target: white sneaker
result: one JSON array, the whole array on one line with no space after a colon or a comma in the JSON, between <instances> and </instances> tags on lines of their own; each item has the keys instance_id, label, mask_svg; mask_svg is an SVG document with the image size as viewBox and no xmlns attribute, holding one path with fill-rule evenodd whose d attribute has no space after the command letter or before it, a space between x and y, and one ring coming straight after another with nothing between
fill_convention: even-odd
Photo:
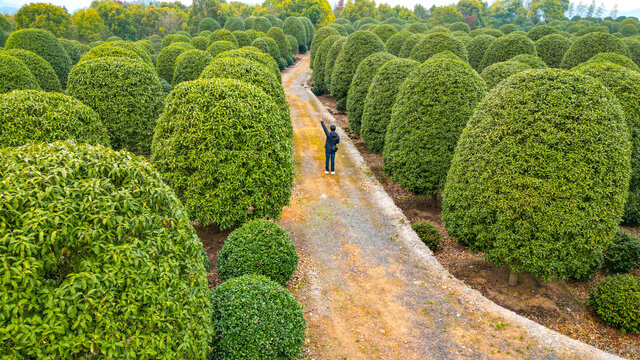
<instances>
[{"instance_id":1,"label":"white sneaker","mask_svg":"<svg viewBox=\"0 0 640 360\"><path fill-rule=\"evenodd\" d=\"M335 175L335 171L332 171L331 174L334 175Z\"/></svg>"},{"instance_id":2,"label":"white sneaker","mask_svg":"<svg viewBox=\"0 0 640 360\"><path fill-rule=\"evenodd\" d=\"M329 174L329 171L325 171L325 174Z\"/></svg>"}]
</instances>

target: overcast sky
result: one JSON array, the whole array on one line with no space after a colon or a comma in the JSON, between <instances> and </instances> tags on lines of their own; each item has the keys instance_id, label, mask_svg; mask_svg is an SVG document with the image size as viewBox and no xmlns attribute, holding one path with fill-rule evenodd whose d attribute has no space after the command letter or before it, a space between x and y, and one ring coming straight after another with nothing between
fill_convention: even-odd
<instances>
[{"instance_id":1,"label":"overcast sky","mask_svg":"<svg viewBox=\"0 0 640 360\"><path fill-rule=\"evenodd\" d=\"M400 5L412 8L415 4L419 3L428 8L432 5L447 5L457 2L457 0L381 0L376 3L386 3L393 6ZM605 9L609 10L613 8L616 3L620 11L625 11L640 8L640 1L636 0L596 0L597 5L604 4ZM45 2L67 7L68 10L72 12L76 9L81 8L88 7L92 0L47 0L37 2ZM27 3L35 2L38 0L0 0L0 7L16 7L18 8ZM246 0L241 2L254 4L263 2L254 0ZM193 0L180 0L183 4L190 5ZM332 5L336 3L336 0L328 0ZM581 0L585 3L590 3L590 0ZM495 0L488 0L491 3ZM574 2L578 3L580 0Z\"/></svg>"}]
</instances>

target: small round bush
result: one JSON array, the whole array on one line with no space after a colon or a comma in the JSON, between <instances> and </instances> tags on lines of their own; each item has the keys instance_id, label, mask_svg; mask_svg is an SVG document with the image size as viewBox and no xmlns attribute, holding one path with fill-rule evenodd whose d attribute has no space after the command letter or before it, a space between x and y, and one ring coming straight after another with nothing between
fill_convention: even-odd
<instances>
[{"instance_id":1,"label":"small round bush","mask_svg":"<svg viewBox=\"0 0 640 360\"><path fill-rule=\"evenodd\" d=\"M212 57L216 57L217 55L226 51L231 50L237 49L237 47L234 43L227 41L217 41L213 43L212 43L207 47L207 51Z\"/></svg>"},{"instance_id":2,"label":"small round bush","mask_svg":"<svg viewBox=\"0 0 640 360\"><path fill-rule=\"evenodd\" d=\"M99 48L105 46L116 47L126 49L134 52L146 63L151 66L153 66L153 62L147 51L141 46L129 41L111 41L113 42L108 42L100 45L95 48Z\"/></svg>"},{"instance_id":3,"label":"small round bush","mask_svg":"<svg viewBox=\"0 0 640 360\"><path fill-rule=\"evenodd\" d=\"M163 48L171 44L175 34L169 34L165 36L164 36L161 41L161 47Z\"/></svg>"},{"instance_id":4,"label":"small round bush","mask_svg":"<svg viewBox=\"0 0 640 360\"><path fill-rule=\"evenodd\" d=\"M382 41L384 43L392 36L397 33L398 33L398 31L393 25L389 24L382 24L373 28L371 31L372 32L378 36Z\"/></svg>"},{"instance_id":5,"label":"small round bush","mask_svg":"<svg viewBox=\"0 0 640 360\"><path fill-rule=\"evenodd\" d=\"M298 53L299 49L299 45L296 38L294 36L290 35L285 35L285 39L286 39L289 45L290 51L291 56Z\"/></svg>"},{"instance_id":6,"label":"small round bush","mask_svg":"<svg viewBox=\"0 0 640 360\"><path fill-rule=\"evenodd\" d=\"M272 52L271 51L267 42L264 37L260 37L256 39L251 43L251 46L256 48L260 50L264 53L266 54L270 54Z\"/></svg>"},{"instance_id":7,"label":"small round bush","mask_svg":"<svg viewBox=\"0 0 640 360\"><path fill-rule=\"evenodd\" d=\"M263 276L257 275L246 275L225 281L212 292L213 328L215 335L213 339L213 359L297 359L301 355L305 339L306 322L303 315L303 308L290 293L282 286Z\"/></svg>"},{"instance_id":8,"label":"small round bush","mask_svg":"<svg viewBox=\"0 0 640 360\"><path fill-rule=\"evenodd\" d=\"M496 39L496 38L490 35L483 34L473 38L470 42L468 48L467 46L469 64L477 71L481 71L482 61L486 52L489 47Z\"/></svg>"},{"instance_id":9,"label":"small round bush","mask_svg":"<svg viewBox=\"0 0 640 360\"><path fill-rule=\"evenodd\" d=\"M375 25L378 23L376 20L370 17L365 17L361 19L360 19L353 23L354 27L357 29L358 29L364 25L368 24Z\"/></svg>"},{"instance_id":10,"label":"small round bush","mask_svg":"<svg viewBox=\"0 0 640 360\"><path fill-rule=\"evenodd\" d=\"M35 89L39 91L40 87L37 80L23 61L14 57L0 53L0 94L9 92L15 90Z\"/></svg>"},{"instance_id":11,"label":"small round bush","mask_svg":"<svg viewBox=\"0 0 640 360\"><path fill-rule=\"evenodd\" d=\"M196 49L204 51L206 50L209 44L209 42L207 38L203 36L196 36L191 39L190 44Z\"/></svg>"},{"instance_id":12,"label":"small round bush","mask_svg":"<svg viewBox=\"0 0 640 360\"><path fill-rule=\"evenodd\" d=\"M252 40L250 38L248 34L244 31L237 30L233 32L232 33L236 39L238 44L238 47L250 46Z\"/></svg>"},{"instance_id":13,"label":"small round bush","mask_svg":"<svg viewBox=\"0 0 640 360\"><path fill-rule=\"evenodd\" d=\"M425 61L435 54L445 51L450 51L457 55L465 62L468 60L468 55L464 44L459 40L452 36L445 33L429 33L417 44L413 48L410 55L411 59L421 62Z\"/></svg>"},{"instance_id":14,"label":"small round bush","mask_svg":"<svg viewBox=\"0 0 640 360\"><path fill-rule=\"evenodd\" d=\"M486 50L482 63L482 69L494 63L506 61L519 54L529 54L536 55L535 43L525 35L514 32L496 39Z\"/></svg>"},{"instance_id":15,"label":"small round bush","mask_svg":"<svg viewBox=\"0 0 640 360\"><path fill-rule=\"evenodd\" d=\"M298 18L294 16L290 16L284 21L283 25L283 29L284 33L294 36L297 40L300 48L298 52L302 53L306 52L307 39L305 26L302 21Z\"/></svg>"},{"instance_id":16,"label":"small round bush","mask_svg":"<svg viewBox=\"0 0 640 360\"><path fill-rule=\"evenodd\" d=\"M136 52L120 47L109 46L109 42L90 49L88 52L83 55L79 61L80 63L99 58L111 57L120 58L125 58L133 60L142 61L142 59Z\"/></svg>"},{"instance_id":17,"label":"small round bush","mask_svg":"<svg viewBox=\"0 0 640 360\"><path fill-rule=\"evenodd\" d=\"M386 135L383 153L384 169L394 181L406 189L420 195L433 195L438 193L443 187L455 146L459 136L479 101L485 96L485 84L481 77L467 64L458 60L438 59L425 62L408 76L400 88L393 109Z\"/></svg>"},{"instance_id":18,"label":"small round bush","mask_svg":"<svg viewBox=\"0 0 640 360\"><path fill-rule=\"evenodd\" d=\"M535 69L543 69L548 67L544 61L539 57L534 55L528 54L520 54L508 60L523 63L530 66L530 68Z\"/></svg>"},{"instance_id":19,"label":"small round bush","mask_svg":"<svg viewBox=\"0 0 640 360\"><path fill-rule=\"evenodd\" d=\"M443 201L443 222L449 234L462 244L487 252L487 258L499 266L506 263L515 272L526 271L543 280L584 277L598 263L600 254L611 241L622 215L630 173L631 146L629 131L621 108L615 96L593 78L557 69L527 70L512 76L488 94L476 110L459 139L447 178Z\"/></svg>"},{"instance_id":20,"label":"small round bush","mask_svg":"<svg viewBox=\"0 0 640 360\"><path fill-rule=\"evenodd\" d=\"M283 22L282 20L275 16L271 14L268 14L264 16L267 18L268 18L272 25L273 26L281 27L282 29Z\"/></svg>"},{"instance_id":21,"label":"small round bush","mask_svg":"<svg viewBox=\"0 0 640 360\"><path fill-rule=\"evenodd\" d=\"M588 60L598 53L609 52L621 54L629 57L630 55L628 48L620 39L612 35L598 32L594 32L582 36L575 40L564 55L561 64L561 68L569 69L579 64Z\"/></svg>"},{"instance_id":22,"label":"small round bush","mask_svg":"<svg viewBox=\"0 0 640 360\"><path fill-rule=\"evenodd\" d=\"M267 36L273 39L276 43L280 53L280 58L285 58L291 54L289 45L285 37L285 35L281 28L277 27L273 27L267 32Z\"/></svg>"},{"instance_id":23,"label":"small round bush","mask_svg":"<svg viewBox=\"0 0 640 360\"><path fill-rule=\"evenodd\" d=\"M69 56L55 36L46 30L38 29L23 29L11 33L5 45L5 49L11 49L18 48L28 50L38 55L51 64L63 88L65 88L68 74L72 65L71 60Z\"/></svg>"},{"instance_id":24,"label":"small round bush","mask_svg":"<svg viewBox=\"0 0 640 360\"><path fill-rule=\"evenodd\" d=\"M140 40L135 42L135 44L143 49L152 59L153 61L153 57L157 54L156 53L155 49L151 41L147 40Z\"/></svg>"},{"instance_id":25,"label":"small round bush","mask_svg":"<svg viewBox=\"0 0 640 360\"><path fill-rule=\"evenodd\" d=\"M492 89L501 82L511 76L520 72L531 69L529 65L525 63L513 61L504 61L506 62L495 63L485 68L484 69L481 74L482 77L486 83L488 89Z\"/></svg>"},{"instance_id":26,"label":"small round bush","mask_svg":"<svg viewBox=\"0 0 640 360\"><path fill-rule=\"evenodd\" d=\"M330 36L337 35L341 35L336 29L331 27L326 26L321 28L320 28L313 38L310 48L310 63L313 65L314 63L316 52L324 40ZM295 53L298 53L298 49L296 49ZM291 35L292 36L295 38L295 36ZM311 67L313 70L313 66Z\"/></svg>"},{"instance_id":27,"label":"small round bush","mask_svg":"<svg viewBox=\"0 0 640 360\"><path fill-rule=\"evenodd\" d=\"M444 26L437 26L432 28L426 33L442 33L451 34L452 32L450 29Z\"/></svg>"},{"instance_id":28,"label":"small round bush","mask_svg":"<svg viewBox=\"0 0 640 360\"><path fill-rule=\"evenodd\" d=\"M413 34L407 31L400 31L389 38L385 43L385 49L390 53L396 56L398 56L402 47L403 43Z\"/></svg>"},{"instance_id":29,"label":"small round bush","mask_svg":"<svg viewBox=\"0 0 640 360\"><path fill-rule=\"evenodd\" d=\"M109 145L109 138L105 127L96 112L76 99L62 94L33 90L22 90L0 95L0 147L19 146L29 143L49 143L61 140L71 139L81 143Z\"/></svg>"},{"instance_id":30,"label":"small round bush","mask_svg":"<svg viewBox=\"0 0 640 360\"><path fill-rule=\"evenodd\" d=\"M254 47L243 47L245 48L225 51L215 57L236 57L247 58L258 62L263 64L272 70L278 79L279 82L281 82L281 74L279 70L278 65L269 55L264 53L258 49Z\"/></svg>"},{"instance_id":31,"label":"small round bush","mask_svg":"<svg viewBox=\"0 0 640 360\"><path fill-rule=\"evenodd\" d=\"M232 32L237 30L244 31L246 30L244 24L244 22L242 18L237 16L232 16L234 17L231 17L226 21L223 28Z\"/></svg>"},{"instance_id":32,"label":"small round bush","mask_svg":"<svg viewBox=\"0 0 640 360\"><path fill-rule=\"evenodd\" d=\"M267 37L262 37L258 39L261 39L267 43L269 50L269 55L278 63L280 71L281 70L285 69L284 68L281 63L282 56L281 56L278 44L277 43L273 38Z\"/></svg>"},{"instance_id":33,"label":"small round bush","mask_svg":"<svg viewBox=\"0 0 640 360\"><path fill-rule=\"evenodd\" d=\"M173 80L175 65L177 58L183 53L189 50L194 50L193 46L187 43L175 43L163 48L159 54L156 62L156 66L157 74L162 78L169 82Z\"/></svg>"},{"instance_id":34,"label":"small round bush","mask_svg":"<svg viewBox=\"0 0 640 360\"><path fill-rule=\"evenodd\" d=\"M346 107L350 129L359 134L360 132L362 115L367 94L372 81L380 68L387 62L395 58L395 56L387 52L382 51L371 54L361 62L358 66L350 86L347 97Z\"/></svg>"},{"instance_id":35,"label":"small round bush","mask_svg":"<svg viewBox=\"0 0 640 360\"><path fill-rule=\"evenodd\" d=\"M380 51L384 51L384 44L377 35L367 31L356 31L347 38L341 51L337 58L332 76L331 85L330 89L332 96L338 100L346 99L350 85L360 62L372 54Z\"/></svg>"},{"instance_id":36,"label":"small round bush","mask_svg":"<svg viewBox=\"0 0 640 360\"><path fill-rule=\"evenodd\" d=\"M249 220L259 218L279 218L283 206L288 205L293 179L292 140L279 107L273 98L256 86L242 81L230 79L213 78L184 82L176 86L168 97L165 109L156 126L153 140L151 161L168 185L173 187L185 205L191 219L203 225L214 224L221 230L231 229Z\"/></svg>"},{"instance_id":37,"label":"small round bush","mask_svg":"<svg viewBox=\"0 0 640 360\"><path fill-rule=\"evenodd\" d=\"M78 41L70 40L62 38L60 39L58 39L58 40L69 56L71 61L71 64L74 65L77 63L82 55L82 53L78 47L78 45L82 45Z\"/></svg>"},{"instance_id":38,"label":"small round bush","mask_svg":"<svg viewBox=\"0 0 640 360\"><path fill-rule=\"evenodd\" d=\"M204 17L199 23L198 28L199 32L201 32L207 30L212 31L212 32L220 29L221 28L219 23L215 19L208 17Z\"/></svg>"},{"instance_id":39,"label":"small round bush","mask_svg":"<svg viewBox=\"0 0 640 360\"><path fill-rule=\"evenodd\" d=\"M551 68L559 68L563 57L571 45L571 41L567 38L559 34L551 34L543 37L536 41L536 51L538 56Z\"/></svg>"},{"instance_id":40,"label":"small round bush","mask_svg":"<svg viewBox=\"0 0 640 360\"><path fill-rule=\"evenodd\" d=\"M442 238L439 232L435 226L428 222L424 221L419 221L412 224L413 229L421 240L433 251L437 251L438 246Z\"/></svg>"},{"instance_id":41,"label":"small round bush","mask_svg":"<svg viewBox=\"0 0 640 360\"><path fill-rule=\"evenodd\" d=\"M305 16L298 17L302 22L305 27L306 31L306 39L307 37L306 49L309 49L310 46L314 37L315 37L315 28L313 24L309 18Z\"/></svg>"},{"instance_id":42,"label":"small round bush","mask_svg":"<svg viewBox=\"0 0 640 360\"><path fill-rule=\"evenodd\" d=\"M463 22L459 21L460 22L451 23L453 24L449 25L449 29L453 32L460 31L467 33L467 34L471 32L469 25Z\"/></svg>"},{"instance_id":43,"label":"small round bush","mask_svg":"<svg viewBox=\"0 0 640 360\"><path fill-rule=\"evenodd\" d=\"M171 40L170 43L166 44L167 46L171 44L178 43L190 43L192 38L186 35L182 34L175 33L177 34L172 34Z\"/></svg>"},{"instance_id":44,"label":"small round bush","mask_svg":"<svg viewBox=\"0 0 640 360\"><path fill-rule=\"evenodd\" d=\"M353 31L351 31L347 30L347 25L343 25L334 23L330 24L327 26L337 30L341 36L347 36L356 30L354 29L352 25L351 28L353 28Z\"/></svg>"},{"instance_id":45,"label":"small round bush","mask_svg":"<svg viewBox=\"0 0 640 360\"><path fill-rule=\"evenodd\" d=\"M297 267L298 259L295 247L287 232L275 223L260 219L247 222L230 234L225 241L223 246L218 255L217 271L220 277L224 281L247 274L263 275L284 286L291 278Z\"/></svg>"},{"instance_id":46,"label":"small round bush","mask_svg":"<svg viewBox=\"0 0 640 360\"><path fill-rule=\"evenodd\" d=\"M51 65L41 57L30 51L22 49L9 49L1 52L0 54L10 56L20 60L25 64L38 83L39 86L43 91L58 92L62 91L61 85L57 76Z\"/></svg>"},{"instance_id":47,"label":"small round bush","mask_svg":"<svg viewBox=\"0 0 640 360\"><path fill-rule=\"evenodd\" d=\"M271 22L268 18L264 17L257 17L254 21L253 26L252 28L256 31L265 33L273 26Z\"/></svg>"},{"instance_id":48,"label":"small round bush","mask_svg":"<svg viewBox=\"0 0 640 360\"><path fill-rule=\"evenodd\" d=\"M176 60L172 84L178 84L181 82L195 80L200 77L200 75L204 69L212 59L212 57L208 52L200 50L194 49L192 50L188 50L182 53Z\"/></svg>"},{"instance_id":49,"label":"small round bush","mask_svg":"<svg viewBox=\"0 0 640 360\"><path fill-rule=\"evenodd\" d=\"M443 51L431 56L428 60L437 59L448 59L465 61L451 51Z\"/></svg>"},{"instance_id":50,"label":"small round bush","mask_svg":"<svg viewBox=\"0 0 640 360\"><path fill-rule=\"evenodd\" d=\"M637 267L640 262L640 241L636 238L618 229L612 243L608 247L604 253L603 260L603 268L612 273L625 273L630 271Z\"/></svg>"},{"instance_id":51,"label":"small round bush","mask_svg":"<svg viewBox=\"0 0 640 360\"><path fill-rule=\"evenodd\" d=\"M244 19L244 21L245 29L248 31L253 29L254 22L256 18L255 16L250 16Z\"/></svg>"},{"instance_id":52,"label":"small round bush","mask_svg":"<svg viewBox=\"0 0 640 360\"><path fill-rule=\"evenodd\" d=\"M537 41L543 37L551 34L555 34L559 32L557 29L548 25L537 25L527 32L527 36L533 41Z\"/></svg>"},{"instance_id":53,"label":"small round bush","mask_svg":"<svg viewBox=\"0 0 640 360\"><path fill-rule=\"evenodd\" d=\"M326 56L324 72L325 74L324 85L329 92L331 89L332 76L334 71L336 61L343 48L345 42L347 38L341 37L334 42Z\"/></svg>"},{"instance_id":54,"label":"small round bush","mask_svg":"<svg viewBox=\"0 0 640 360\"><path fill-rule=\"evenodd\" d=\"M639 67L640 65L640 38L626 38L621 40L627 45L629 51L630 57Z\"/></svg>"},{"instance_id":55,"label":"small round bush","mask_svg":"<svg viewBox=\"0 0 640 360\"><path fill-rule=\"evenodd\" d=\"M259 33L256 31L252 29L249 29L245 31L247 35L250 39L252 42L259 37Z\"/></svg>"},{"instance_id":56,"label":"small round bush","mask_svg":"<svg viewBox=\"0 0 640 360\"><path fill-rule=\"evenodd\" d=\"M638 27L632 24L626 24L622 26L621 27L619 31L620 33L623 37L629 37L637 35L639 31L638 32Z\"/></svg>"},{"instance_id":57,"label":"small round bush","mask_svg":"<svg viewBox=\"0 0 640 360\"><path fill-rule=\"evenodd\" d=\"M422 23L415 22L407 25L405 27L406 30L412 33L425 33L429 30L428 26Z\"/></svg>"},{"instance_id":58,"label":"small round bush","mask_svg":"<svg viewBox=\"0 0 640 360\"><path fill-rule=\"evenodd\" d=\"M604 279L590 294L588 304L606 324L619 329L623 332L628 332L632 334L640 334L640 279L631 275L627 275L618 274Z\"/></svg>"},{"instance_id":59,"label":"small round bush","mask_svg":"<svg viewBox=\"0 0 640 360\"><path fill-rule=\"evenodd\" d=\"M519 31L520 30L518 26L514 24L505 24L501 26L500 26L499 30L503 32L504 34L508 34L515 31Z\"/></svg>"},{"instance_id":60,"label":"small round bush","mask_svg":"<svg viewBox=\"0 0 640 360\"><path fill-rule=\"evenodd\" d=\"M406 39L402 45L399 52L398 57L405 58L409 58L411 54L413 49L426 35L427 34L423 34L419 33L418 34L414 34L407 38Z\"/></svg>"},{"instance_id":61,"label":"small round bush","mask_svg":"<svg viewBox=\"0 0 640 360\"><path fill-rule=\"evenodd\" d=\"M317 95L322 95L328 92L328 89L325 83L325 65L328 54L332 46L336 40L337 40L343 37L339 35L331 35L324 40L317 50L316 55L314 59L314 66L312 74L312 91Z\"/></svg>"},{"instance_id":62,"label":"small round bush","mask_svg":"<svg viewBox=\"0 0 640 360\"><path fill-rule=\"evenodd\" d=\"M496 38L499 38L505 35L506 34L497 29L491 28L486 28L480 33L483 34L490 35Z\"/></svg>"},{"instance_id":63,"label":"small round bush","mask_svg":"<svg viewBox=\"0 0 640 360\"><path fill-rule=\"evenodd\" d=\"M204 359L210 350L212 318L211 296L201 254L203 248L180 201L145 159L98 145L82 145L68 141L0 149L0 189L3 199L0 209L0 245L4 250L0 260L4 281L0 287L3 296L3 311L11 316L3 318L3 343L19 359L56 358L63 354L90 354L125 359L155 357L161 354L164 359ZM41 326L43 319L47 319L47 326Z\"/></svg>"},{"instance_id":64,"label":"small round bush","mask_svg":"<svg viewBox=\"0 0 640 360\"><path fill-rule=\"evenodd\" d=\"M96 111L107 128L113 149L125 149L138 154L149 154L151 139L156 120L162 110L164 99L161 83L152 68L141 61L134 61L124 58L101 58L80 63L73 68L69 76L67 95L73 96Z\"/></svg>"},{"instance_id":65,"label":"small round bush","mask_svg":"<svg viewBox=\"0 0 640 360\"><path fill-rule=\"evenodd\" d=\"M211 44L218 41L228 41L233 43L237 46L238 46L238 42L232 32L226 29L220 29L213 32L209 35L209 43Z\"/></svg>"},{"instance_id":66,"label":"small round bush","mask_svg":"<svg viewBox=\"0 0 640 360\"><path fill-rule=\"evenodd\" d=\"M585 63L595 62L599 62L604 61L613 63L634 71L640 72L640 67L636 64L628 57L620 54L614 53L599 53L591 58Z\"/></svg>"},{"instance_id":67,"label":"small round bush","mask_svg":"<svg viewBox=\"0 0 640 360\"><path fill-rule=\"evenodd\" d=\"M118 36L112 35L113 36L109 36L106 40L106 42L116 41L120 41L124 40L122 38Z\"/></svg>"},{"instance_id":68,"label":"small round bush","mask_svg":"<svg viewBox=\"0 0 640 360\"><path fill-rule=\"evenodd\" d=\"M392 110L400 87L408 75L418 67L419 63L413 60L407 59L393 59L383 65L376 74L371 83L365 101L361 124L361 137L369 149L377 153L382 152L387 129L392 114Z\"/></svg>"}]
</instances>

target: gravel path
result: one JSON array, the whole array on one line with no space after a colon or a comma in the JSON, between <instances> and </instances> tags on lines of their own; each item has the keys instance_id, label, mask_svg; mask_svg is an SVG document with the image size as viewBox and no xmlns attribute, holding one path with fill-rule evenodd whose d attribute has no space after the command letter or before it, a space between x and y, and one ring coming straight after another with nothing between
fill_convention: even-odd
<instances>
[{"instance_id":1,"label":"gravel path","mask_svg":"<svg viewBox=\"0 0 640 360\"><path fill-rule=\"evenodd\" d=\"M337 175L324 175L324 135L319 122L322 118L331 123L332 118L305 85L310 80L309 59L306 55L297 65L284 74L283 82L290 106L293 124L296 167L296 183L291 205L285 209L281 223L292 235L301 254L301 272L295 286L296 295L303 304L308 325L308 344L304 359L618 359L550 331L492 303L451 276L440 265L425 245L421 243L400 211L373 177L355 148L339 128L342 141L336 159Z\"/></svg>"}]
</instances>

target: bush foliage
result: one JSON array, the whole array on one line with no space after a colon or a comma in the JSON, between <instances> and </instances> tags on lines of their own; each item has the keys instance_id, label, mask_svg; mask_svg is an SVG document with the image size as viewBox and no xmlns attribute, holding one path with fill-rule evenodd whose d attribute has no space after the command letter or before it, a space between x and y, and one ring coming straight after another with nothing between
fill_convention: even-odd
<instances>
[{"instance_id":1,"label":"bush foliage","mask_svg":"<svg viewBox=\"0 0 640 360\"><path fill-rule=\"evenodd\" d=\"M535 26L527 32L527 36L532 40L535 42L545 36L558 33L559 31L555 28L551 26L547 25L539 25Z\"/></svg>"},{"instance_id":2,"label":"bush foliage","mask_svg":"<svg viewBox=\"0 0 640 360\"><path fill-rule=\"evenodd\" d=\"M450 35L445 33L430 33L420 40L413 48L410 55L411 58L419 62L424 62L432 56L443 51L450 51L459 57L464 61L468 61L468 54L465 46L461 41Z\"/></svg>"},{"instance_id":3,"label":"bush foliage","mask_svg":"<svg viewBox=\"0 0 640 360\"><path fill-rule=\"evenodd\" d=\"M486 50L482 63L482 69L494 63L506 61L519 54L529 54L536 55L535 43L525 35L515 32L514 32L507 35L497 38Z\"/></svg>"},{"instance_id":4,"label":"bush foliage","mask_svg":"<svg viewBox=\"0 0 640 360\"><path fill-rule=\"evenodd\" d=\"M238 46L238 42L236 38L231 31L230 31L226 29L220 29L213 32L209 35L209 39L208 39L210 44L219 41L228 41L233 43L237 46Z\"/></svg>"},{"instance_id":5,"label":"bush foliage","mask_svg":"<svg viewBox=\"0 0 640 360\"><path fill-rule=\"evenodd\" d=\"M262 52L258 49L254 47L245 47L245 48L226 51L219 54L215 57L234 57L247 58L258 62L263 64L269 68L275 73L277 77L279 82L281 81L281 74L279 70L278 64L268 55Z\"/></svg>"},{"instance_id":6,"label":"bush foliage","mask_svg":"<svg viewBox=\"0 0 640 360\"><path fill-rule=\"evenodd\" d=\"M237 49L237 47L234 43L227 41L217 41L215 42L210 44L207 48L207 52L214 58L219 54L226 51L230 50Z\"/></svg>"},{"instance_id":7,"label":"bush foliage","mask_svg":"<svg viewBox=\"0 0 640 360\"><path fill-rule=\"evenodd\" d=\"M342 37L335 40L332 45L329 51L326 55L324 72L325 76L324 81L324 86L326 87L327 91L331 91L331 86L333 75L334 70L337 59L342 50L347 39L346 37Z\"/></svg>"},{"instance_id":8,"label":"bush foliage","mask_svg":"<svg viewBox=\"0 0 640 360\"><path fill-rule=\"evenodd\" d=\"M631 275L621 275L619 274L606 278L590 293L590 297L588 303L605 323L626 332L634 334L640 334L640 279Z\"/></svg>"},{"instance_id":9,"label":"bush foliage","mask_svg":"<svg viewBox=\"0 0 640 360\"><path fill-rule=\"evenodd\" d=\"M15 57L0 53L0 94L9 92L15 90L25 90L30 89L39 90L40 88L37 80L23 61Z\"/></svg>"},{"instance_id":10,"label":"bush foliage","mask_svg":"<svg viewBox=\"0 0 640 360\"><path fill-rule=\"evenodd\" d=\"M609 52L621 54L629 57L630 55L628 48L622 41L613 35L599 32L594 32L578 37L571 45L564 55L561 64L561 68L569 69L579 64L588 60L598 53Z\"/></svg>"},{"instance_id":11,"label":"bush foliage","mask_svg":"<svg viewBox=\"0 0 640 360\"><path fill-rule=\"evenodd\" d=\"M490 45L497 39L493 36L484 34L474 37L469 44L468 49L468 57L469 63L476 71L480 72L482 69L482 62L485 54Z\"/></svg>"},{"instance_id":12,"label":"bush foliage","mask_svg":"<svg viewBox=\"0 0 640 360\"><path fill-rule=\"evenodd\" d=\"M233 16L226 20L225 24L224 25L224 29L225 29L232 32L237 31L243 31L247 30L245 28L244 21L241 17L237 16Z\"/></svg>"},{"instance_id":13,"label":"bush foliage","mask_svg":"<svg viewBox=\"0 0 640 360\"><path fill-rule=\"evenodd\" d=\"M221 28L219 23L215 19L208 17L204 17L199 23L198 27L198 31L201 32L207 30L212 31L212 32L217 30Z\"/></svg>"},{"instance_id":14,"label":"bush foliage","mask_svg":"<svg viewBox=\"0 0 640 360\"><path fill-rule=\"evenodd\" d=\"M421 240L433 251L437 251L438 246L442 238L439 232L435 226L428 222L424 221L419 221L412 224L413 229Z\"/></svg>"},{"instance_id":15,"label":"bush foliage","mask_svg":"<svg viewBox=\"0 0 640 360\"><path fill-rule=\"evenodd\" d=\"M539 57L534 55L528 54L520 54L510 59L509 61L513 61L522 63L528 65L530 68L535 69L544 69L548 67L544 61Z\"/></svg>"},{"instance_id":16,"label":"bush foliage","mask_svg":"<svg viewBox=\"0 0 640 360\"><path fill-rule=\"evenodd\" d=\"M385 49L390 53L396 56L399 56L402 46L407 39L411 37L412 33L408 31L400 31L389 38L385 43Z\"/></svg>"},{"instance_id":17,"label":"bush foliage","mask_svg":"<svg viewBox=\"0 0 640 360\"><path fill-rule=\"evenodd\" d=\"M291 16L284 20L283 29L284 33L294 36L297 40L300 48L298 52L302 53L306 52L307 36L307 31L303 22L298 18L294 16Z\"/></svg>"},{"instance_id":18,"label":"bush foliage","mask_svg":"<svg viewBox=\"0 0 640 360\"><path fill-rule=\"evenodd\" d=\"M54 92L61 92L62 88L59 80L51 65L41 57L30 51L22 49L9 49L1 52L0 54L13 57L23 62L29 70L29 71L35 78L40 88L45 91Z\"/></svg>"},{"instance_id":19,"label":"bush foliage","mask_svg":"<svg viewBox=\"0 0 640 360\"><path fill-rule=\"evenodd\" d=\"M332 35L327 37L318 48L314 60L313 59L314 65L312 75L312 91L317 95L322 95L328 92L329 90L326 85L325 80L325 69L326 59L328 58L328 54L335 41L343 37L339 35Z\"/></svg>"},{"instance_id":20,"label":"bush foliage","mask_svg":"<svg viewBox=\"0 0 640 360\"><path fill-rule=\"evenodd\" d=\"M70 141L0 149L0 192L4 198L0 205L0 246L7 250L0 256L4 315L0 315L3 325L2 354L11 358L54 358L66 355L129 359L148 358L185 359L204 359L210 350L211 326L210 292L201 256L202 246L179 200L146 161L127 152L118 152L102 146L79 145Z\"/></svg>"},{"instance_id":21,"label":"bush foliage","mask_svg":"<svg viewBox=\"0 0 640 360\"><path fill-rule=\"evenodd\" d=\"M387 43L386 42L390 37L399 32L393 25L389 24L382 24L373 28L371 31L375 34L381 39L383 43Z\"/></svg>"},{"instance_id":22,"label":"bush foliage","mask_svg":"<svg viewBox=\"0 0 640 360\"><path fill-rule=\"evenodd\" d=\"M514 75L494 89L481 103L462 134L455 151L444 192L443 209L443 222L449 234L465 245L487 252L487 258L499 265L507 263L514 272L526 271L542 279L581 277L590 272L601 253L611 241L622 214L629 181L631 148L629 130L617 99L593 78L560 70L545 69L527 71Z\"/></svg>"},{"instance_id":23,"label":"bush foliage","mask_svg":"<svg viewBox=\"0 0 640 360\"><path fill-rule=\"evenodd\" d=\"M627 272L637 267L640 262L640 241L636 238L620 230L617 230L613 242L608 247L604 253L603 260L603 268L612 273Z\"/></svg>"},{"instance_id":24,"label":"bush foliage","mask_svg":"<svg viewBox=\"0 0 640 360\"><path fill-rule=\"evenodd\" d=\"M640 72L640 67L634 63L631 59L626 56L620 54L612 53L599 53L591 58L585 63L600 62L604 61L606 62L610 62L624 67L633 71Z\"/></svg>"},{"instance_id":25,"label":"bush foliage","mask_svg":"<svg viewBox=\"0 0 640 360\"><path fill-rule=\"evenodd\" d=\"M179 55L176 60L172 84L176 85L181 82L195 80L200 77L200 75L204 69L212 59L212 56L206 51L194 49L192 50L188 50Z\"/></svg>"},{"instance_id":26,"label":"bush foliage","mask_svg":"<svg viewBox=\"0 0 640 360\"><path fill-rule=\"evenodd\" d=\"M183 53L189 50L194 50L193 46L187 43L176 43L168 46L162 49L158 56L156 63L156 68L158 76L171 83L173 80L175 65L177 58Z\"/></svg>"},{"instance_id":27,"label":"bush foliage","mask_svg":"<svg viewBox=\"0 0 640 360\"><path fill-rule=\"evenodd\" d=\"M501 82L511 76L517 73L527 70L532 68L527 64L510 60L510 61L495 63L487 67L482 71L481 75L486 83L488 89L492 89Z\"/></svg>"},{"instance_id":28,"label":"bush foliage","mask_svg":"<svg viewBox=\"0 0 640 360\"><path fill-rule=\"evenodd\" d=\"M326 26L319 29L312 41L310 48L310 60L311 68L314 69L315 63L315 56L317 55L317 51L324 40L329 37L336 35L340 35L340 33L335 29L331 27Z\"/></svg>"},{"instance_id":29,"label":"bush foliage","mask_svg":"<svg viewBox=\"0 0 640 360\"><path fill-rule=\"evenodd\" d=\"M567 38L559 34L551 34L543 37L536 41L536 51L539 57L551 68L559 68L563 57L571 45L571 41Z\"/></svg>"}]
</instances>

